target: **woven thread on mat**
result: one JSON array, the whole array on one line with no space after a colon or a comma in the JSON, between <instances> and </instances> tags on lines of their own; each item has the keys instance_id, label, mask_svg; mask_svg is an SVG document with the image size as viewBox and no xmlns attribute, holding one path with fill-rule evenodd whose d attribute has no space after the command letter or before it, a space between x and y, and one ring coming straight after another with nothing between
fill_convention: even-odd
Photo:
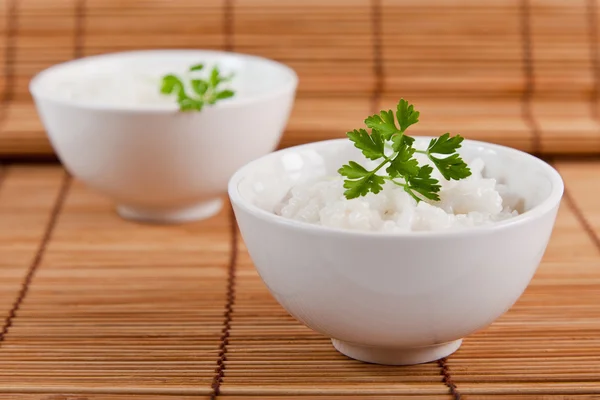
<instances>
[{"instance_id":1,"label":"woven thread on mat","mask_svg":"<svg viewBox=\"0 0 600 400\"><path fill-rule=\"evenodd\" d=\"M6 166L0 162L0 191L3 183L5 178L6 173L5 170Z\"/></svg>"},{"instance_id":2,"label":"woven thread on mat","mask_svg":"<svg viewBox=\"0 0 600 400\"><path fill-rule=\"evenodd\" d=\"M16 299L11 308L0 331L0 347L5 339L17 315L19 309L29 290L32 281L44 255L48 244L50 241L59 216L61 212L68 192L70 187L71 179L70 175L65 172L63 180L48 222L45 229L44 233L37 251L24 279Z\"/></svg>"},{"instance_id":3,"label":"woven thread on mat","mask_svg":"<svg viewBox=\"0 0 600 400\"><path fill-rule=\"evenodd\" d=\"M454 400L461 400L462 396L452 378L449 367L447 364L447 356L437 361L440 368L440 372L442 376L444 384L448 387L451 394Z\"/></svg>"},{"instance_id":4,"label":"woven thread on mat","mask_svg":"<svg viewBox=\"0 0 600 400\"><path fill-rule=\"evenodd\" d=\"M225 0L223 8L223 27L225 38L225 42L224 46L226 51L233 51L234 47L234 7L233 0Z\"/></svg>"},{"instance_id":5,"label":"woven thread on mat","mask_svg":"<svg viewBox=\"0 0 600 400\"><path fill-rule=\"evenodd\" d=\"M384 81L384 74L382 48L381 27L381 0L371 0L371 22L373 54L373 63L375 79L375 83L373 93L371 99L371 108L373 113L379 113L379 103L383 89Z\"/></svg>"},{"instance_id":6,"label":"woven thread on mat","mask_svg":"<svg viewBox=\"0 0 600 400\"><path fill-rule=\"evenodd\" d=\"M14 70L16 50L16 46L15 42L18 31L18 23L17 0L10 0L8 4L8 10L6 14L6 36L5 59L4 71L5 79L5 87L2 99L2 110L0 110L0 123L2 122L6 115L8 107L14 96L14 79L15 77Z\"/></svg>"},{"instance_id":7,"label":"woven thread on mat","mask_svg":"<svg viewBox=\"0 0 600 400\"><path fill-rule=\"evenodd\" d=\"M593 118L597 119L599 118L598 111L598 98L600 90L599 86L600 84L599 68L600 66L598 58L599 55L597 46L598 32L598 28L597 7L596 0L587 0L587 7L590 49L590 56L593 80L594 80L592 88L591 99L592 114Z\"/></svg>"},{"instance_id":8,"label":"woven thread on mat","mask_svg":"<svg viewBox=\"0 0 600 400\"><path fill-rule=\"evenodd\" d=\"M529 0L521 0L520 5L522 53L523 61L523 70L525 81L525 87L521 97L522 113L524 120L531 130L533 136L532 149L532 154L539 154L541 150L541 142L540 131L532 112L532 98L535 86L535 82L532 50L531 29L531 9Z\"/></svg>"},{"instance_id":9,"label":"woven thread on mat","mask_svg":"<svg viewBox=\"0 0 600 400\"><path fill-rule=\"evenodd\" d=\"M79 58L83 56L84 40L86 31L85 28L86 2L86 0L77 0L75 4L75 15L74 44L74 58Z\"/></svg>"},{"instance_id":10,"label":"woven thread on mat","mask_svg":"<svg viewBox=\"0 0 600 400\"><path fill-rule=\"evenodd\" d=\"M227 356L232 317L233 317L233 306L235 302L236 271L238 248L238 237L236 220L232 209L230 207L230 230L231 242L230 257L228 267L226 304L222 332L220 339L218 358L212 385L213 392L210 399L215 399L220 394L220 390L226 366L225 364Z\"/></svg>"}]
</instances>

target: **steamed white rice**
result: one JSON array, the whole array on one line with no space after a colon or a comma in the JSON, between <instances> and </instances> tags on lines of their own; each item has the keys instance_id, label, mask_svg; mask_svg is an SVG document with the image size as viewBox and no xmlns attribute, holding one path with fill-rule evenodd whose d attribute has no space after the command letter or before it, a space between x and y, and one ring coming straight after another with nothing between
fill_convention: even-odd
<instances>
[{"instance_id":1,"label":"steamed white rice","mask_svg":"<svg viewBox=\"0 0 600 400\"><path fill-rule=\"evenodd\" d=\"M472 174L469 178L458 181L447 181L434 169L432 176L440 181L441 189L439 193L440 201L422 201L418 203L400 187L388 181L377 195L370 193L366 196L349 200L344 197L343 176L326 177L319 180L295 186L275 209L275 213L286 218L318 225L351 230L379 232L398 232L454 230L490 224L516 216L519 202L518 197L510 193L505 185L500 184L494 179L482 177L482 172L485 166L481 159L474 159L469 164ZM421 166L427 161L422 158L418 158Z\"/></svg>"},{"instance_id":2,"label":"steamed white rice","mask_svg":"<svg viewBox=\"0 0 600 400\"><path fill-rule=\"evenodd\" d=\"M66 100L85 101L101 104L124 107L139 106L163 106L176 109L177 105L174 96L165 95L160 92L162 77L159 73L155 74L133 71L126 69L120 72L107 72L81 73L48 82L47 85L54 95Z\"/></svg>"},{"instance_id":3,"label":"steamed white rice","mask_svg":"<svg viewBox=\"0 0 600 400\"><path fill-rule=\"evenodd\" d=\"M161 94L162 76L173 73L182 79L188 93L193 94L190 84L190 78L199 77L205 79L208 75L208 71L188 72L187 68L139 68L125 63L121 69L109 68L105 71L98 68L78 69L69 74L63 72L43 81L44 90L61 99L73 101L83 101L98 104L110 105L116 107L154 107L175 110L179 109L175 95ZM223 88L235 89L236 93L236 98L245 95L232 83L223 84ZM221 73L226 76L231 73L230 69L221 68ZM205 70L210 70L213 65L207 65ZM237 80L234 75L233 81Z\"/></svg>"}]
</instances>

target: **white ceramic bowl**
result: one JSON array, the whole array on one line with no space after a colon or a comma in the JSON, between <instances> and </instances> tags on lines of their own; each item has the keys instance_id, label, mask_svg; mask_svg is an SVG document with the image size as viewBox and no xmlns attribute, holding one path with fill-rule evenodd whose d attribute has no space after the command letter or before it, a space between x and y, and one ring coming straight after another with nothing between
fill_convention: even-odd
<instances>
[{"instance_id":1,"label":"white ceramic bowl","mask_svg":"<svg viewBox=\"0 0 600 400\"><path fill-rule=\"evenodd\" d=\"M154 222L174 222L201 219L215 214L221 207L220 196L226 192L227 182L235 170L248 162L274 150L286 125L294 100L298 77L293 70L279 63L259 57L225 52L192 50L156 50L118 53L89 57L53 66L34 77L29 86L40 116L58 156L68 171L94 189L114 199L122 217ZM219 65L224 74L236 73L231 84L236 92L236 96L205 108L200 112L179 112L175 99L169 99L157 104L145 100L158 95L159 83L151 92L127 91L112 99L102 97L102 85L110 85L117 92L122 83L136 74L131 71L141 71L146 79L158 79L166 73L183 71L200 61L208 66ZM88 97L81 100L82 85L76 82L83 78L92 88ZM111 82L103 80L112 73L121 77ZM136 99L142 104L129 104Z\"/></svg>"},{"instance_id":2,"label":"white ceramic bowl","mask_svg":"<svg viewBox=\"0 0 600 400\"><path fill-rule=\"evenodd\" d=\"M459 348L463 337L488 325L511 307L528 285L543 255L550 237L563 191L561 176L548 164L526 153L500 146L466 140L461 151L467 161L477 156L486 162L485 175L498 178L523 197L526 211L517 217L488 226L453 232L418 232L402 234L371 233L328 228L283 218L270 212L292 184L326 174L331 176L347 160L365 160L347 139L313 143L272 153L248 164L235 173L229 184L229 193L243 238L256 268L272 294L289 313L311 328L331 338L336 349L350 357L367 362L402 365L426 362L447 356Z\"/></svg>"}]
</instances>

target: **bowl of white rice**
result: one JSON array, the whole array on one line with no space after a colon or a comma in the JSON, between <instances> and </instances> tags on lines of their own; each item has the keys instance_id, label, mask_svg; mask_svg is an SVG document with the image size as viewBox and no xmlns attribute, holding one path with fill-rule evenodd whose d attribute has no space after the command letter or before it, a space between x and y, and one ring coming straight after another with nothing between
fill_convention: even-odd
<instances>
[{"instance_id":1,"label":"bowl of white rice","mask_svg":"<svg viewBox=\"0 0 600 400\"><path fill-rule=\"evenodd\" d=\"M312 329L331 338L335 348L349 357L366 362L399 365L429 362L449 355L460 347L462 338L490 324L512 306L526 288L541 261L550 237L563 192L563 182L557 171L542 160L521 151L487 143L465 140L459 153L471 169L471 177L457 181L446 181L442 176L435 176L440 182L439 201L416 201L401 188L386 184L381 192L349 200L344 197L343 179L336 170L349 160L370 164L349 140L341 139L313 143L277 151L247 164L235 173L229 183L229 193L242 236L259 274L277 301L294 317ZM430 139L416 137L415 148L425 148Z\"/></svg>"},{"instance_id":2,"label":"bowl of white rice","mask_svg":"<svg viewBox=\"0 0 600 400\"><path fill-rule=\"evenodd\" d=\"M38 112L55 152L69 172L93 189L109 197L116 203L118 212L123 218L156 223L171 223L198 220L210 217L220 210L229 178L241 166L274 150L287 123L294 101L298 78L292 69L278 62L260 57L236 53L202 50L150 50L106 54L87 57L52 66L36 75L29 84ZM226 87L234 92L233 96L196 111L182 112L175 97L161 92L162 78L169 74L187 78L185 83L192 82L196 73L207 78L211 68L218 68L224 76L231 77ZM191 66L202 64L204 71L191 72Z\"/></svg>"}]
</instances>

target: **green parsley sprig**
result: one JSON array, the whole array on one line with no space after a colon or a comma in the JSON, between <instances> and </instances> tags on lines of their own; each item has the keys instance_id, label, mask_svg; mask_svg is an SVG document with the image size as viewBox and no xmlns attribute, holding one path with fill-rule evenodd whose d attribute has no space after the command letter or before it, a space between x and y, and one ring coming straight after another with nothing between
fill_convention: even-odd
<instances>
[{"instance_id":1,"label":"green parsley sprig","mask_svg":"<svg viewBox=\"0 0 600 400\"><path fill-rule=\"evenodd\" d=\"M227 76L222 76L217 66L213 66L208 79L192 78L189 83L193 94L188 94L182 78L172 74L165 75L162 80L160 92L167 95L172 94L177 95L177 100L181 111L201 111L205 105L212 105L220 100L232 97L235 94L233 90L227 89L221 90L220 86L232 79L233 75ZM189 73L200 71L204 69L204 64L196 64L189 68Z\"/></svg>"},{"instance_id":2,"label":"green parsley sprig","mask_svg":"<svg viewBox=\"0 0 600 400\"><path fill-rule=\"evenodd\" d=\"M356 147L361 150L364 156L371 160L383 160L373 170L369 170L353 160L339 169L337 172L348 179L344 179L345 197L351 199L363 196L370 192L378 194L386 180L401 187L418 202L425 199L440 201L438 193L441 187L438 180L431 177L433 169L430 165L419 166L418 162L414 157L415 153L425 154L446 180L459 180L472 175L469 168L457 152L464 138L459 135L451 136L448 132L430 141L426 150L418 150L413 147L414 139L404 133L408 128L418 122L420 113L405 100L401 99L398 104L395 115L392 110L382 111L365 119L365 125L372 130L370 135L365 129L354 130L346 134ZM385 167L386 175L377 174Z\"/></svg>"}]
</instances>

